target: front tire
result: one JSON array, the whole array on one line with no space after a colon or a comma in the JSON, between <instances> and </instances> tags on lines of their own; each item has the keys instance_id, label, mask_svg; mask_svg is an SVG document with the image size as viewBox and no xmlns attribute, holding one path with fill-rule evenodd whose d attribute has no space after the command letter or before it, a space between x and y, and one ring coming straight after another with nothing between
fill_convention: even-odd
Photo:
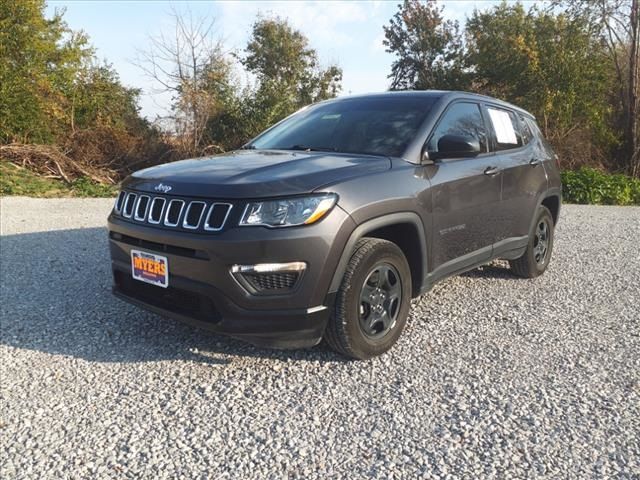
<instances>
[{"instance_id":1,"label":"front tire","mask_svg":"<svg viewBox=\"0 0 640 480\"><path fill-rule=\"evenodd\" d=\"M550 211L546 207L541 206L538 211L533 229L530 233L528 246L523 256L515 260L510 261L510 266L513 272L517 275L524 278L534 278L545 272L550 262L554 241L554 222Z\"/></svg>"},{"instance_id":2,"label":"front tire","mask_svg":"<svg viewBox=\"0 0 640 480\"><path fill-rule=\"evenodd\" d=\"M384 353L394 345L404 328L408 316L412 289L410 268L404 255L398 246L389 241L372 238L364 238L358 242L346 269L336 300L334 312L325 331L324 338L332 349L346 356L358 359L367 359Z\"/></svg>"}]
</instances>

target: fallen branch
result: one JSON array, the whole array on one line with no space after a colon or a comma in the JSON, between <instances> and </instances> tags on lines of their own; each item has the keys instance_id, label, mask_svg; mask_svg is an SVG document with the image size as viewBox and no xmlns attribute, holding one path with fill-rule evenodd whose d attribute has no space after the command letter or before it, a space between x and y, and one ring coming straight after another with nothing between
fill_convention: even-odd
<instances>
[{"instance_id":1,"label":"fallen branch","mask_svg":"<svg viewBox=\"0 0 640 480\"><path fill-rule=\"evenodd\" d=\"M43 176L51 176L62 179L69 184L81 177L86 177L98 183L114 184L118 175L115 170L85 166L74 160L54 146L44 145L10 144L0 146L0 156L10 161L17 166L28 169Z\"/></svg>"}]
</instances>

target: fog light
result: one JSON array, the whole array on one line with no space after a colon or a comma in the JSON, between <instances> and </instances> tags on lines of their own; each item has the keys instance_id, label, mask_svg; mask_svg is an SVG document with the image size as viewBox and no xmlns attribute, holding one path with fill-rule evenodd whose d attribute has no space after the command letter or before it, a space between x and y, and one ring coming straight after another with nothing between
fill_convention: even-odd
<instances>
[{"instance_id":1,"label":"fog light","mask_svg":"<svg viewBox=\"0 0 640 480\"><path fill-rule=\"evenodd\" d=\"M269 263L250 265L232 265L231 272L236 279L249 293L265 295L270 294L284 294L293 291L298 284L300 279L306 268L306 263L302 262L291 262L287 263Z\"/></svg>"},{"instance_id":2,"label":"fog light","mask_svg":"<svg viewBox=\"0 0 640 480\"><path fill-rule=\"evenodd\" d=\"M251 265L234 265L231 269L232 273L263 273L289 271L301 271L306 269L306 262L290 262L288 263L267 263Z\"/></svg>"}]
</instances>

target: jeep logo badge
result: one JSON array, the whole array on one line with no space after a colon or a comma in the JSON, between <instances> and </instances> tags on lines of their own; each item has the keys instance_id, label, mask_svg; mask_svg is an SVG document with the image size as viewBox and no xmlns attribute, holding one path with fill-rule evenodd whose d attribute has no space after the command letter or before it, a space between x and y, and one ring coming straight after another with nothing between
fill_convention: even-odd
<instances>
[{"instance_id":1,"label":"jeep logo badge","mask_svg":"<svg viewBox=\"0 0 640 480\"><path fill-rule=\"evenodd\" d=\"M172 190L172 187L168 185L165 185L161 183L154 188L157 191L165 193L165 194Z\"/></svg>"}]
</instances>

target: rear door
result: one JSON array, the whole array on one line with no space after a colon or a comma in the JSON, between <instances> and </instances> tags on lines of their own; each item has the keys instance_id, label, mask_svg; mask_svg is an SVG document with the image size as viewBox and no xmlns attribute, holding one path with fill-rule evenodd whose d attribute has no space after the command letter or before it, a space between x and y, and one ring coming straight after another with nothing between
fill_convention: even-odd
<instances>
[{"instance_id":1,"label":"rear door","mask_svg":"<svg viewBox=\"0 0 640 480\"><path fill-rule=\"evenodd\" d=\"M521 113L495 105L485 104L486 117L489 119L490 143L491 150L495 151L497 163L502 173L502 189L500 210L501 214L500 220L495 225L495 248L494 255L522 246L526 243L531 223L540 195L547 187L547 177L542 163L546 160L544 151L540 149L534 136L526 122L525 116Z\"/></svg>"},{"instance_id":2,"label":"rear door","mask_svg":"<svg viewBox=\"0 0 640 480\"><path fill-rule=\"evenodd\" d=\"M495 154L489 152L487 127L479 103L466 100L454 102L447 107L429 137L425 147L428 152L437 152L438 140L445 135L455 135L478 138L482 150L480 154L473 157L438 159L435 164L426 166L431 181L433 229L431 235L431 271L434 277L442 277L456 272L469 265L481 262L490 258L494 239L495 211L500 201L501 173L496 163Z\"/></svg>"}]
</instances>

